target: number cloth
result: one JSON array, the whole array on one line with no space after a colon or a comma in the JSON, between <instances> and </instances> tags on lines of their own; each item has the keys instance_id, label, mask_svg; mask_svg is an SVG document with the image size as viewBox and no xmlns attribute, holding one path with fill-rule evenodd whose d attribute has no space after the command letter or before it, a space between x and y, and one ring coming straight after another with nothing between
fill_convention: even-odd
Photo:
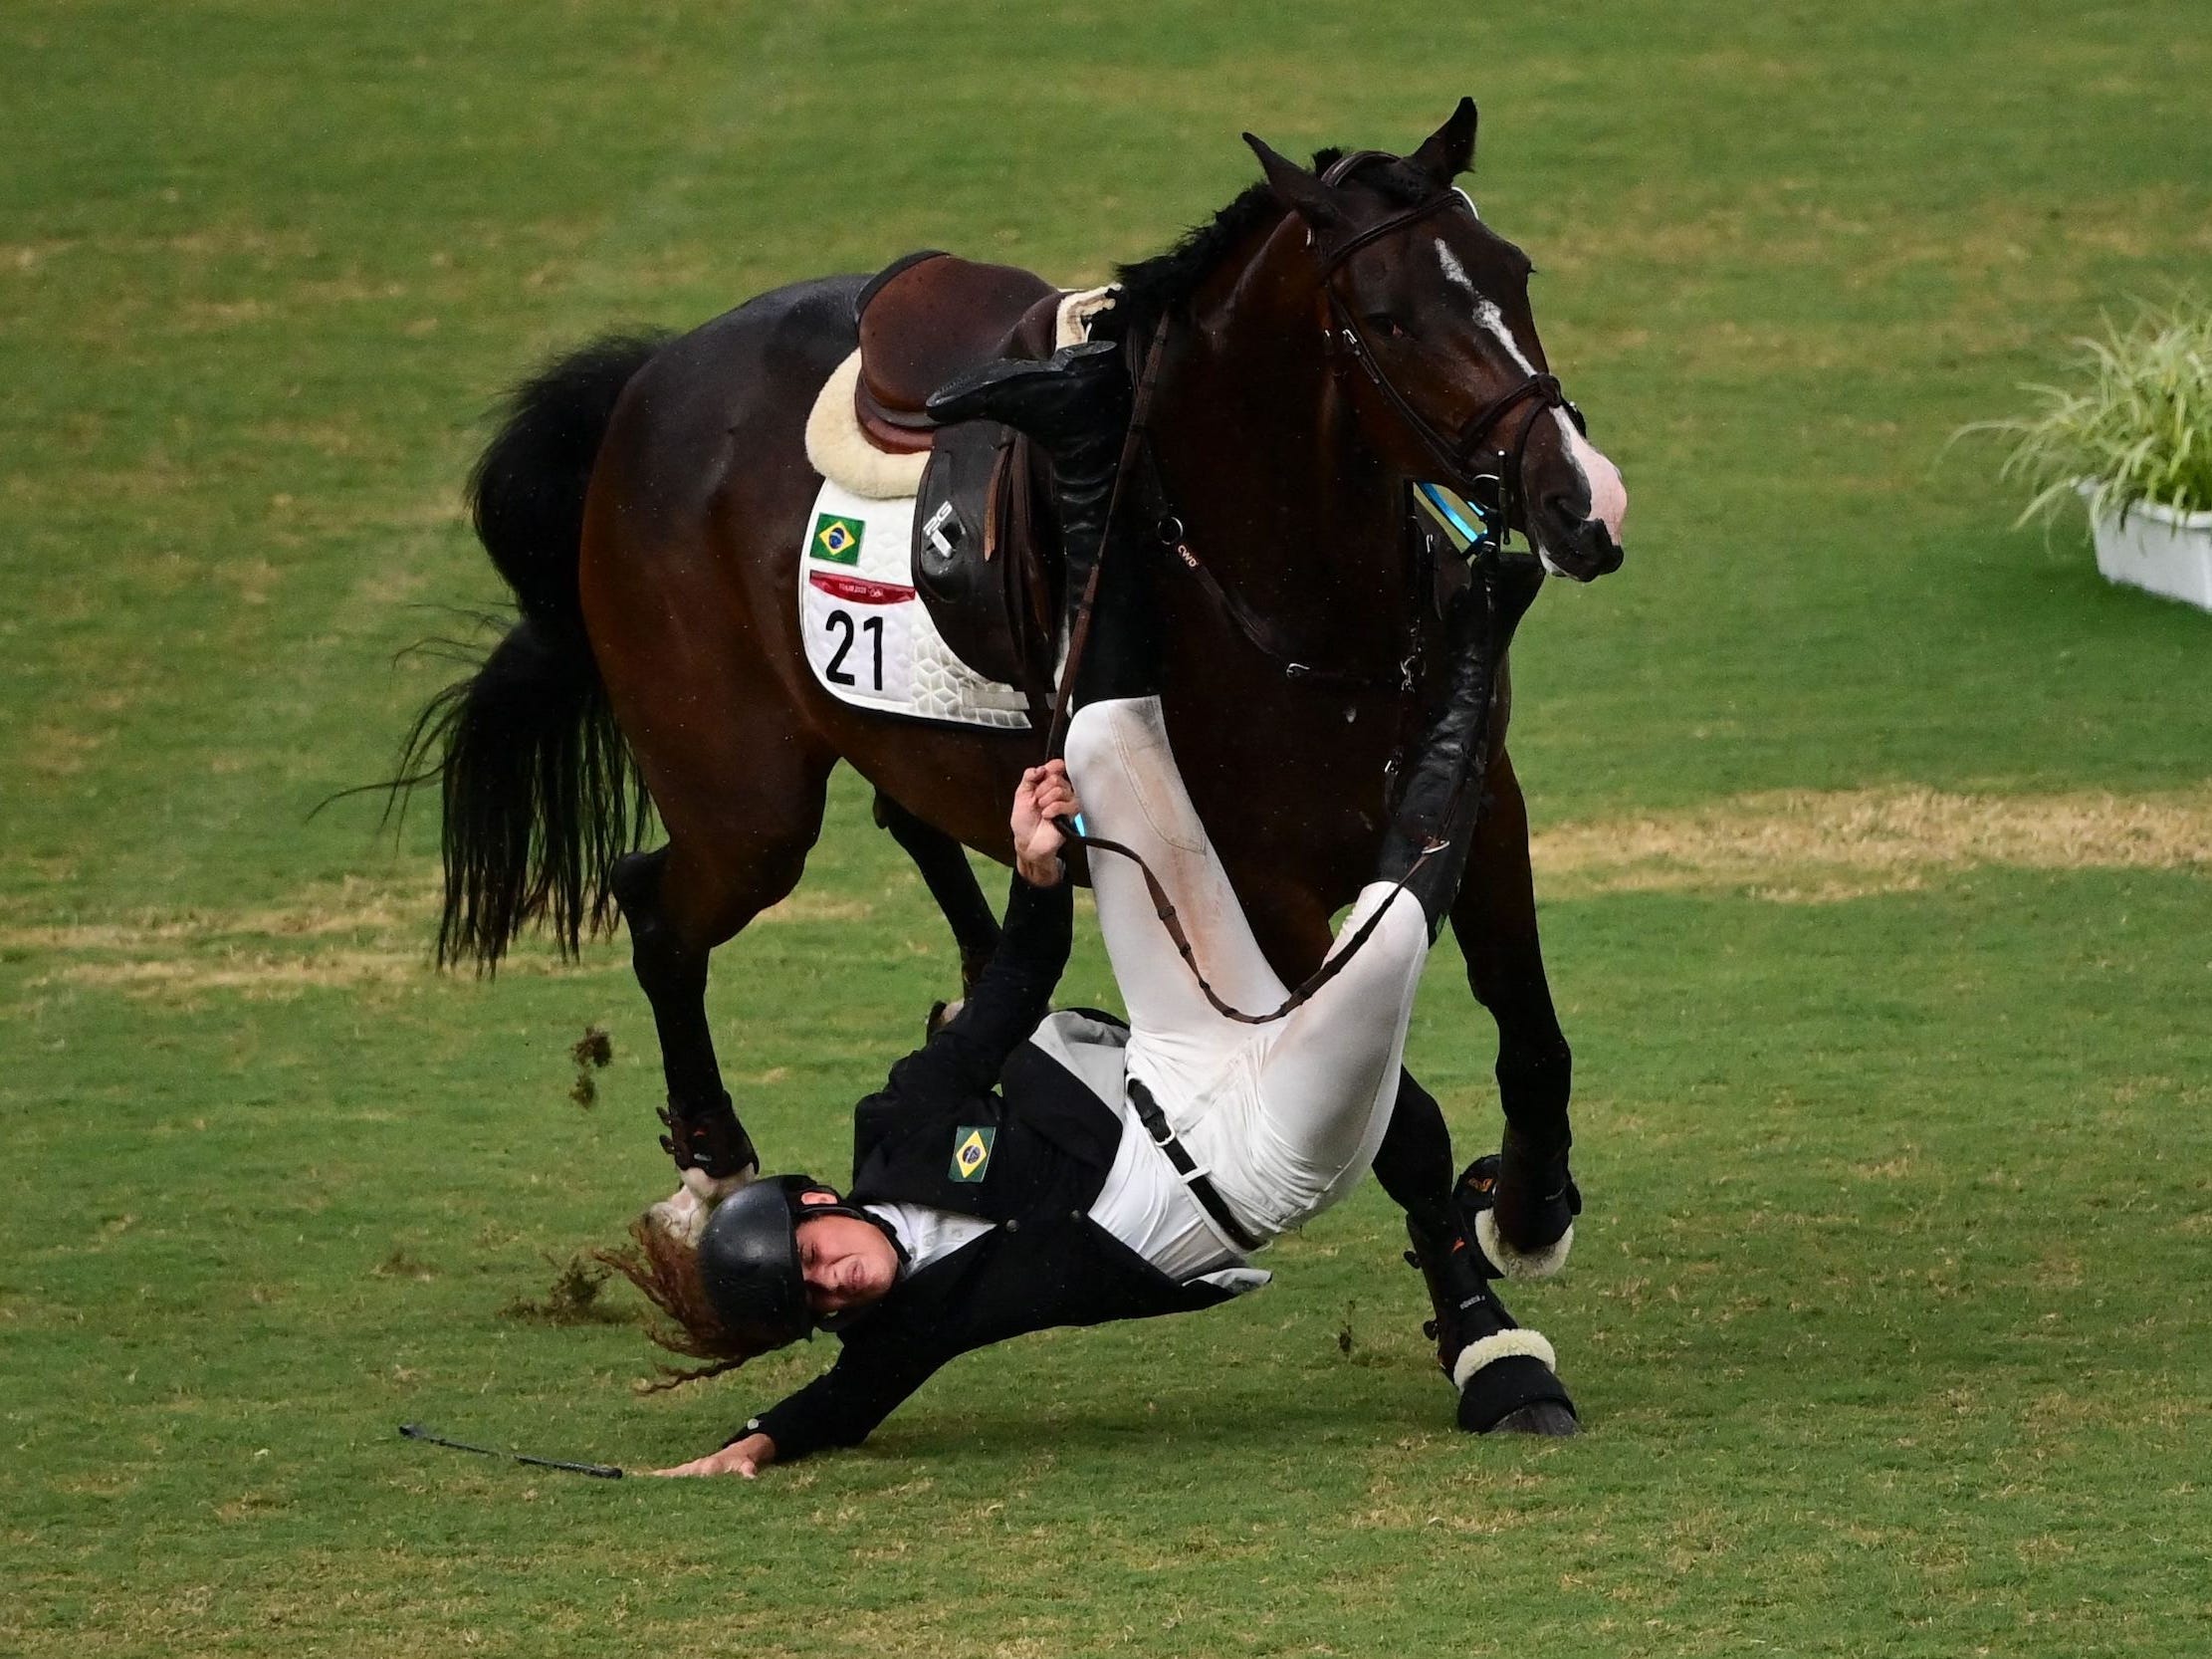
<instances>
[{"instance_id":1,"label":"number cloth","mask_svg":"<svg viewBox=\"0 0 2212 1659\"><path fill-rule=\"evenodd\" d=\"M818 684L837 699L882 714L941 723L1024 731L1030 724L1027 701L1018 691L978 675L948 647L912 584L911 556L914 498L868 498L825 480L808 518L797 565L797 602L807 661Z\"/></svg>"}]
</instances>

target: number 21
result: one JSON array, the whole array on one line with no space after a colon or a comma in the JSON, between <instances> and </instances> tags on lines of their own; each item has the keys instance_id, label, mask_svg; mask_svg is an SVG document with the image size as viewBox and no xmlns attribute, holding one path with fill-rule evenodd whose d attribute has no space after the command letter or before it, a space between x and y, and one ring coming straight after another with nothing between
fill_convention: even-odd
<instances>
[{"instance_id":1,"label":"number 21","mask_svg":"<svg viewBox=\"0 0 2212 1659\"><path fill-rule=\"evenodd\" d=\"M844 664L856 637L854 618L843 609L833 609L826 614L825 627L833 632L841 631L841 640L824 669L825 678L836 685L857 685L855 677L844 670ZM873 666L873 690L880 692L883 688L883 618L871 615L859 624L859 629L871 635Z\"/></svg>"}]
</instances>

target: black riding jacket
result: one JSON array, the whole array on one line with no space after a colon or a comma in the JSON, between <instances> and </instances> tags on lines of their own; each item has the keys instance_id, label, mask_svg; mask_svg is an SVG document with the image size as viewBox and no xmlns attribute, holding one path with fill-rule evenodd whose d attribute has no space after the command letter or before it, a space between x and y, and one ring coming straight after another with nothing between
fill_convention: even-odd
<instances>
[{"instance_id":1,"label":"black riding jacket","mask_svg":"<svg viewBox=\"0 0 2212 1659\"><path fill-rule=\"evenodd\" d=\"M1043 1019L1069 950L1073 904L1068 882L1040 890L1014 877L999 946L956 1020L891 1068L886 1086L856 1107L852 1204L911 1202L994 1222L994 1229L908 1275L838 1332L842 1351L832 1368L731 1436L766 1433L783 1462L824 1447L856 1445L936 1370L959 1353L1037 1329L1193 1310L1226 1301L1232 1292L1201 1279L1179 1284L1088 1218L1121 1145L1122 1119L1110 1104L1030 1039Z\"/></svg>"}]
</instances>

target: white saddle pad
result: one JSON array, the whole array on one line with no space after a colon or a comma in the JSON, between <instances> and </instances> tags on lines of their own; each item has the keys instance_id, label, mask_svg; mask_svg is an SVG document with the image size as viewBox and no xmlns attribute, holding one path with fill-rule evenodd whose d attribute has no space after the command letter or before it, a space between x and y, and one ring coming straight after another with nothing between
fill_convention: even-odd
<instances>
[{"instance_id":1,"label":"white saddle pad","mask_svg":"<svg viewBox=\"0 0 2212 1659\"><path fill-rule=\"evenodd\" d=\"M947 646L912 584L911 556L914 497L870 498L825 480L814 504L798 569L798 606L808 662L820 686L845 703L902 718L1023 731L1030 725L1027 704L1019 691L978 675Z\"/></svg>"}]
</instances>

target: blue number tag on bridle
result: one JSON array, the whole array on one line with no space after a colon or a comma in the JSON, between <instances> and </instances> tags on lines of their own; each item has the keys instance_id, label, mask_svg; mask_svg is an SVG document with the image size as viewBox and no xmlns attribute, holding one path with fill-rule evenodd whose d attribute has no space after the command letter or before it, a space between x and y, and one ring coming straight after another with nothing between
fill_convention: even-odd
<instances>
[{"instance_id":1,"label":"blue number tag on bridle","mask_svg":"<svg viewBox=\"0 0 2212 1659\"><path fill-rule=\"evenodd\" d=\"M1487 548L1493 550L1501 543L1498 531L1493 527L1490 511L1435 483L1420 481L1415 484L1415 490L1428 507L1453 532L1463 545L1461 550L1470 557L1479 557Z\"/></svg>"}]
</instances>

